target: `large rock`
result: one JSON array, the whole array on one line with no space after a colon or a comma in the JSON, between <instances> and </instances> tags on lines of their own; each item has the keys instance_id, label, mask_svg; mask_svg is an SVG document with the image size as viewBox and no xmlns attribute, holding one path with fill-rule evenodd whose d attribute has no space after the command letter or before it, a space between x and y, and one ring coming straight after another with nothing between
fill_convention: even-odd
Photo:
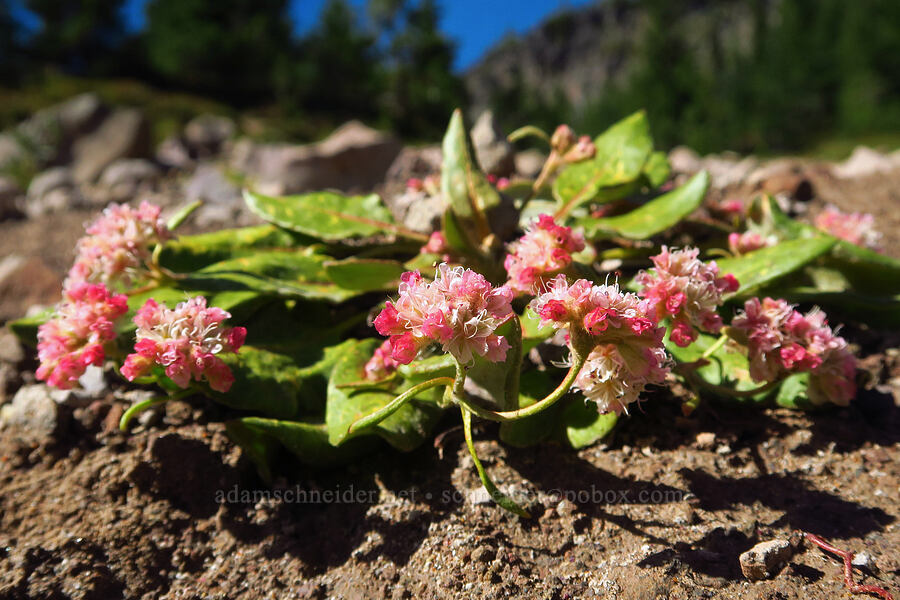
<instances>
[{"instance_id":1,"label":"large rock","mask_svg":"<svg viewBox=\"0 0 900 600\"><path fill-rule=\"evenodd\" d=\"M96 180L106 167L117 160L124 158L141 158L150 156L150 131L148 122L143 113L136 109L121 109L114 112L94 131L76 141L72 149L72 166L74 177L77 182L91 182Z\"/></svg>"},{"instance_id":2,"label":"large rock","mask_svg":"<svg viewBox=\"0 0 900 600\"><path fill-rule=\"evenodd\" d=\"M374 130L357 121L351 121L342 126L321 142L305 145L270 144L250 146L246 143L238 144L232 156L232 165L240 169L253 180L255 189L264 194L277 195L329 188L350 192L369 191L383 180L388 169L400 151L400 143L388 134Z\"/></svg>"},{"instance_id":3,"label":"large rock","mask_svg":"<svg viewBox=\"0 0 900 600\"><path fill-rule=\"evenodd\" d=\"M857 146L848 159L834 167L833 171L836 176L843 179L849 179L867 177L872 175L884 173L900 168L900 164L891 156L882 154L870 148L863 146Z\"/></svg>"},{"instance_id":4,"label":"large rock","mask_svg":"<svg viewBox=\"0 0 900 600\"><path fill-rule=\"evenodd\" d=\"M6 170L27 159L28 154L16 137L8 133L0 133L0 171Z\"/></svg>"},{"instance_id":5,"label":"large rock","mask_svg":"<svg viewBox=\"0 0 900 600\"><path fill-rule=\"evenodd\" d=\"M144 159L121 159L112 163L103 171L99 183L104 193L106 201L124 202L137 195L139 191L152 189L161 176L160 169L153 163Z\"/></svg>"},{"instance_id":6,"label":"large rock","mask_svg":"<svg viewBox=\"0 0 900 600\"><path fill-rule=\"evenodd\" d=\"M56 118L64 134L68 139L73 140L93 130L101 124L103 120L109 113L109 107L94 93L89 92L78 95L49 110L55 112Z\"/></svg>"},{"instance_id":7,"label":"large rock","mask_svg":"<svg viewBox=\"0 0 900 600\"><path fill-rule=\"evenodd\" d=\"M85 202L74 181L71 170L66 167L54 167L39 174L33 178L28 188L24 211L29 218L82 206Z\"/></svg>"},{"instance_id":8,"label":"large rock","mask_svg":"<svg viewBox=\"0 0 900 600\"><path fill-rule=\"evenodd\" d=\"M187 123L184 129L183 138L185 144L193 156L200 158L217 155L228 140L234 136L236 128L233 120L227 117L216 115L204 114L196 117Z\"/></svg>"},{"instance_id":9,"label":"large rock","mask_svg":"<svg viewBox=\"0 0 900 600\"><path fill-rule=\"evenodd\" d=\"M533 179L537 177L542 169L547 158L546 154L538 150L532 149L519 152L515 155L515 170L517 174L529 179Z\"/></svg>"},{"instance_id":10,"label":"large rock","mask_svg":"<svg viewBox=\"0 0 900 600\"><path fill-rule=\"evenodd\" d=\"M201 165L184 185L184 196L188 201L201 200L205 203L194 214L192 218L194 223L201 228L215 228L230 227L247 224L252 220L249 211L243 201L240 188L235 185L227 179L220 169L210 165Z\"/></svg>"},{"instance_id":11,"label":"large rock","mask_svg":"<svg viewBox=\"0 0 900 600\"><path fill-rule=\"evenodd\" d=\"M496 123L492 111L487 110L480 115L471 131L471 137L477 159L483 170L487 173L499 176L508 176L515 171L515 152L513 146L508 141Z\"/></svg>"}]
</instances>

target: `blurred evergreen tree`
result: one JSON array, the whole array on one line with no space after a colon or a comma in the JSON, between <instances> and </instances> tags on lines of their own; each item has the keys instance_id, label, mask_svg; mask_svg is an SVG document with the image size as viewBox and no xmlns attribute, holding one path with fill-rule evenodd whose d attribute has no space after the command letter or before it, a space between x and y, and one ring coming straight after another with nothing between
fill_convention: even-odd
<instances>
[{"instance_id":1,"label":"blurred evergreen tree","mask_svg":"<svg viewBox=\"0 0 900 600\"><path fill-rule=\"evenodd\" d=\"M279 84L279 97L288 110L324 113L336 118L372 118L378 115L378 99L384 89L384 75L379 65L375 37L364 29L346 0L329 0L323 9L318 26L299 43L296 59L282 69Z\"/></svg>"},{"instance_id":2,"label":"blurred evergreen tree","mask_svg":"<svg viewBox=\"0 0 900 600\"><path fill-rule=\"evenodd\" d=\"M385 112L395 130L404 135L432 139L441 135L451 110L465 105L465 92L461 79L452 72L455 46L441 32L439 26L440 11L436 0L373 0L369 5L369 10L387 47L385 64L388 70L387 91L383 100Z\"/></svg>"},{"instance_id":3,"label":"blurred evergreen tree","mask_svg":"<svg viewBox=\"0 0 900 600\"><path fill-rule=\"evenodd\" d=\"M40 61L54 65L69 73L81 75L104 75L116 70L118 63L116 51L127 37L121 13L123 0L81 0L76 2L65 0L25 0L24 6L40 19L41 25L29 42L31 53Z\"/></svg>"},{"instance_id":4,"label":"blurred evergreen tree","mask_svg":"<svg viewBox=\"0 0 900 600\"><path fill-rule=\"evenodd\" d=\"M287 14L288 0L150 0L146 7L147 23L143 37L149 67L157 76L170 85L242 105L270 100L273 95L273 83L277 66L290 50L292 42L291 25Z\"/></svg>"}]
</instances>

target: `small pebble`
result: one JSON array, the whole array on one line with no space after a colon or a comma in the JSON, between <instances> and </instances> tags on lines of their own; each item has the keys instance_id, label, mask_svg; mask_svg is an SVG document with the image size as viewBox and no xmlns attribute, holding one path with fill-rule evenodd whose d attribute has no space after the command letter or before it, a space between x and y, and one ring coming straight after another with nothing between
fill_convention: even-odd
<instances>
[{"instance_id":1,"label":"small pebble","mask_svg":"<svg viewBox=\"0 0 900 600\"><path fill-rule=\"evenodd\" d=\"M760 543L740 555L739 559L742 572L747 579L754 581L770 578L777 574L793 554L793 548L788 540L776 539Z\"/></svg>"}]
</instances>

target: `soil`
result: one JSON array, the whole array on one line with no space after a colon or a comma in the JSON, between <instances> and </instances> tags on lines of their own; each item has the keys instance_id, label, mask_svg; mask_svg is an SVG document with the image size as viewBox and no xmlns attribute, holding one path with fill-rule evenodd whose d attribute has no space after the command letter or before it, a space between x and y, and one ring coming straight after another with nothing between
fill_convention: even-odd
<instances>
[{"instance_id":1,"label":"soil","mask_svg":"<svg viewBox=\"0 0 900 600\"><path fill-rule=\"evenodd\" d=\"M281 464L274 486L262 484L249 460L225 436L219 407L172 402L124 435L114 427L126 403L114 382L102 395L61 406L55 435L35 438L15 429L0 430L0 598L81 599L144 598L671 598L847 598L839 560L803 543L786 566L764 582L750 582L742 575L737 557L760 541L788 539L799 531L817 533L839 547L869 554L868 566L854 570L857 580L900 591L900 333L848 328L842 332L861 349L860 394L850 407L810 413L724 404L704 404L687 419L671 394L652 394L604 443L578 452L550 443L520 450L498 443L496 427L481 423L476 429L476 446L495 482L529 508L533 519L513 517L486 499L453 417L443 423L437 444L406 454L384 449L347 468L316 472ZM60 276L85 214L0 224L0 257L11 253L38 258ZM827 200L847 209L876 211L888 253L898 256L897 180L863 183ZM21 385L32 381L33 361L4 365L6 399ZM845 199L875 197L879 200L866 207ZM817 183L817 204L827 195Z\"/></svg>"}]
</instances>

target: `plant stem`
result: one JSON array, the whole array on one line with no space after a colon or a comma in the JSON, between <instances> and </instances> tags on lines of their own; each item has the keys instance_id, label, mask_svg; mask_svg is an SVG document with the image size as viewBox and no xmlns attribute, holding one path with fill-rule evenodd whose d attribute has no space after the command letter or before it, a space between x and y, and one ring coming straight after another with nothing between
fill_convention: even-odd
<instances>
[{"instance_id":1,"label":"plant stem","mask_svg":"<svg viewBox=\"0 0 900 600\"><path fill-rule=\"evenodd\" d=\"M163 404L171 400L177 400L186 397L195 391L189 388L170 396L156 397L137 403L127 409L120 419L119 428L122 431L126 431L132 419L139 414L155 406Z\"/></svg>"},{"instance_id":2,"label":"plant stem","mask_svg":"<svg viewBox=\"0 0 900 600\"><path fill-rule=\"evenodd\" d=\"M472 437L471 420L471 413L465 406L461 406L464 433L467 446L481 481L493 500L500 506L508 511L525 518L531 518L530 514L516 503L502 493L490 479L477 455Z\"/></svg>"},{"instance_id":3,"label":"plant stem","mask_svg":"<svg viewBox=\"0 0 900 600\"><path fill-rule=\"evenodd\" d=\"M395 398L382 408L372 413L353 422L349 427L347 432L348 436L361 430L379 423L393 414L398 410L407 402L420 393L428 389L442 385L452 385L455 381L449 377L439 377L419 384L410 388Z\"/></svg>"},{"instance_id":4,"label":"plant stem","mask_svg":"<svg viewBox=\"0 0 900 600\"><path fill-rule=\"evenodd\" d=\"M893 596L886 590L878 586L858 584L854 582L852 572L852 560L854 556L853 552L842 550L830 544L820 537L813 534L804 532L804 537L809 541L825 551L838 555L843 559L844 567L844 582L849 591L854 594L859 594L866 593L876 595L886 600L893 600Z\"/></svg>"},{"instance_id":5,"label":"plant stem","mask_svg":"<svg viewBox=\"0 0 900 600\"><path fill-rule=\"evenodd\" d=\"M726 343L729 338L726 334L722 334L701 356L701 359L707 359L711 356Z\"/></svg>"},{"instance_id":6,"label":"plant stem","mask_svg":"<svg viewBox=\"0 0 900 600\"><path fill-rule=\"evenodd\" d=\"M460 403L470 412L484 419L501 422L507 422L519 420L536 414L555 404L568 392L585 362L584 358L576 354L574 363L570 368L566 376L553 392L538 402L516 410L499 412L483 408L470 402L462 395L457 397Z\"/></svg>"}]
</instances>

